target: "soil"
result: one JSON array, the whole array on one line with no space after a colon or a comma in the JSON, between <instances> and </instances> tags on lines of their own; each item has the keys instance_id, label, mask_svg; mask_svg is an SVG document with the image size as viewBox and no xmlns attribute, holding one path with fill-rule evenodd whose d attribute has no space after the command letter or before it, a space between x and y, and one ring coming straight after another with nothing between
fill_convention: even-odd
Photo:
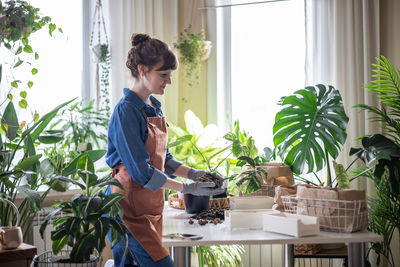
<instances>
[{"instance_id":1,"label":"soil","mask_svg":"<svg viewBox=\"0 0 400 267\"><path fill-rule=\"evenodd\" d=\"M212 208L195 215L194 215L190 217L189 224L194 224L194 219L198 221L196 222L200 225L204 225L208 223L219 224L217 223L222 223L224 220L224 211L227 209L219 208Z\"/></svg>"},{"instance_id":2,"label":"soil","mask_svg":"<svg viewBox=\"0 0 400 267\"><path fill-rule=\"evenodd\" d=\"M213 188L221 188L223 184L223 180L220 179L216 173L212 172L213 173L206 173L198 178L196 181L203 182L213 182L217 185Z\"/></svg>"}]
</instances>

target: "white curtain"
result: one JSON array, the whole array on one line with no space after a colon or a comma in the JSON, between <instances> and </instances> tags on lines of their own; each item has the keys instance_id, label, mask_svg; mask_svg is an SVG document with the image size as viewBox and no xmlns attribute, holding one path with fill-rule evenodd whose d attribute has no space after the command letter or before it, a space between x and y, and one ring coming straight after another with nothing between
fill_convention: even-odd
<instances>
[{"instance_id":1,"label":"white curtain","mask_svg":"<svg viewBox=\"0 0 400 267\"><path fill-rule=\"evenodd\" d=\"M113 108L122 96L122 91L124 87L130 88L133 83L130 73L126 66L126 61L129 49L131 48L130 36L134 33L146 33L167 43L172 47L173 41L178 37L178 0L105 0L104 5L108 17L110 33L111 59L111 103ZM166 96L159 98L163 103L167 99L173 100L178 98L176 72L174 72L173 83L168 88ZM176 113L173 106L169 106L167 116L173 118Z\"/></svg>"},{"instance_id":2,"label":"white curtain","mask_svg":"<svg viewBox=\"0 0 400 267\"><path fill-rule=\"evenodd\" d=\"M306 85L313 85L319 83L332 85L340 91L344 102L346 113L350 119L347 129L347 141L339 156L338 161L346 167L353 160L349 155L350 147L359 147L360 143L354 139L365 134L377 133L379 129L367 120L368 115L351 106L362 103L370 105L377 105L377 99L363 87L370 81L371 73L371 64L376 62L375 58L379 56L379 0L305 0L306 6L306 34L307 38L306 65ZM365 179L357 179L352 187L374 192Z\"/></svg>"}]
</instances>

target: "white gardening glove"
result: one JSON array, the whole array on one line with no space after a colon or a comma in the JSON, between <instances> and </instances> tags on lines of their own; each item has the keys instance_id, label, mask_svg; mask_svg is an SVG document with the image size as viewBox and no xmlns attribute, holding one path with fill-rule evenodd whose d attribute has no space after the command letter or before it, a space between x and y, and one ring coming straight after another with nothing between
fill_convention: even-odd
<instances>
[{"instance_id":1,"label":"white gardening glove","mask_svg":"<svg viewBox=\"0 0 400 267\"><path fill-rule=\"evenodd\" d=\"M224 192L224 189L218 188L214 189L215 185L213 182L200 182L192 183L194 182L190 182L186 183L183 183L183 189L182 193L186 194L190 194L200 196L209 196L221 194Z\"/></svg>"}]
</instances>

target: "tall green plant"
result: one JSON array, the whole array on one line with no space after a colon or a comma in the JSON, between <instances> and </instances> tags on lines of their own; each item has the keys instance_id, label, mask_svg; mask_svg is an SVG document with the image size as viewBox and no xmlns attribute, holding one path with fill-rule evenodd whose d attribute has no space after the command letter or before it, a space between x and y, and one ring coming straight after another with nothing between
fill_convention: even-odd
<instances>
[{"instance_id":1,"label":"tall green plant","mask_svg":"<svg viewBox=\"0 0 400 267\"><path fill-rule=\"evenodd\" d=\"M347 137L346 130L348 119L344 109L340 93L332 86L327 86L319 84L315 86L309 86L297 91L291 96L283 97L280 104L283 108L276 115L273 130L274 135L273 139L280 156L286 164L290 166L295 174L300 174L305 172L305 165L307 164L307 173L320 170L326 165L328 172L327 186L332 186L332 176L330 171L329 158L336 159L339 153L340 148L345 142Z\"/></svg>"},{"instance_id":2,"label":"tall green plant","mask_svg":"<svg viewBox=\"0 0 400 267\"><path fill-rule=\"evenodd\" d=\"M20 126L14 104L10 101L1 116L0 155L0 197L9 199L14 203L17 193L23 194L24 199L19 208L21 216L21 225L25 230L30 223L31 219L30 215L34 212L40 209L43 198L48 194L47 190L41 197L36 190L45 183L39 177L38 173L39 169L39 160L42 155L36 153L34 142L39 139L40 135L61 108L73 101L73 99L60 105L36 121L32 121L31 125ZM5 203L0 203L0 218L2 223L8 223L11 218L14 224L16 218L12 218L12 207ZM23 184L24 177L28 183Z\"/></svg>"},{"instance_id":3,"label":"tall green plant","mask_svg":"<svg viewBox=\"0 0 400 267\"><path fill-rule=\"evenodd\" d=\"M395 230L400 233L400 130L400 72L398 68L394 67L388 59L383 56L377 58L378 64L373 64L374 68L371 83L365 86L368 90L376 95L382 104L378 107L374 107L364 104L354 106L367 111L373 116L370 119L381 123L384 134L375 134L371 136L364 136L361 140L363 148L352 148L349 155L356 155L364 161L372 171L365 176L370 178L374 182L376 189L377 199L370 203L370 226L371 230L383 236L384 240L380 243L375 243L372 247L378 255L383 255L393 267L396 265L393 259L394 254L391 249L391 243Z\"/></svg>"}]
</instances>

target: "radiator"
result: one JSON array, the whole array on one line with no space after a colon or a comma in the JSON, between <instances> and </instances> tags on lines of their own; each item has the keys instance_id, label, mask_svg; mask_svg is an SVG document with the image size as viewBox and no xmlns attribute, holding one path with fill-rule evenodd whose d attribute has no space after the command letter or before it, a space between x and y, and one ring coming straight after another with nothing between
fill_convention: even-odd
<instances>
[{"instance_id":1,"label":"radiator","mask_svg":"<svg viewBox=\"0 0 400 267\"><path fill-rule=\"evenodd\" d=\"M42 240L40 233L40 228L42 224L47 216L52 210L52 208L44 208L38 212L34 215L31 227L30 243L37 247L37 253L38 255L43 252L47 251L52 250L51 230L52 231L56 229L52 224L53 220L55 220L65 215L65 214L61 212L55 216L49 222L46 228L44 235ZM63 249L70 249L70 247L66 247Z\"/></svg>"}]
</instances>

